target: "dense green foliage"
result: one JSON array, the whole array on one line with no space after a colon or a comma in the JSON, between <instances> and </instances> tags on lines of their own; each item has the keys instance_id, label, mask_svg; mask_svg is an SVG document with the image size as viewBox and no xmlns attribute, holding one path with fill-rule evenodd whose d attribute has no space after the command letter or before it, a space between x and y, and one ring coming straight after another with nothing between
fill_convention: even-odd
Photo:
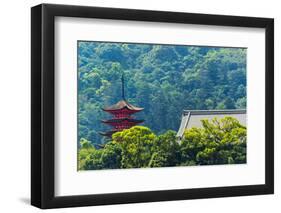
<instances>
[{"instance_id":1,"label":"dense green foliage","mask_svg":"<svg viewBox=\"0 0 281 213\"><path fill-rule=\"evenodd\" d=\"M97 132L106 130L106 126L101 124L100 120L108 116L100 109L115 103L121 99L121 73L125 73L126 89L126 97L129 102L144 109L144 111L138 114L138 118L145 120L144 126L148 127L158 135L170 130L178 131L181 115L183 109L233 109L246 107L246 49L236 48L221 48L166 45L133 44L94 42L78 42L78 90L79 106L78 111L79 133L78 139L84 138L94 144L105 143L104 139ZM160 162L163 156L157 155L151 164ZM164 134L163 138L157 140L167 140L164 138L172 136Z\"/></svg>"},{"instance_id":2,"label":"dense green foliage","mask_svg":"<svg viewBox=\"0 0 281 213\"><path fill-rule=\"evenodd\" d=\"M235 118L230 117L226 117L221 119L206 120L202 120L203 128L193 128L185 132L183 140L177 141L174 131L168 131L162 135L156 136L149 128L141 126L136 126L114 134L111 141L106 144L103 149L96 149L88 140L80 139L81 147L78 154L79 170L105 169L128 168L138 168L161 167L177 166L200 165L235 164L246 163L246 127L242 126Z\"/></svg>"}]
</instances>

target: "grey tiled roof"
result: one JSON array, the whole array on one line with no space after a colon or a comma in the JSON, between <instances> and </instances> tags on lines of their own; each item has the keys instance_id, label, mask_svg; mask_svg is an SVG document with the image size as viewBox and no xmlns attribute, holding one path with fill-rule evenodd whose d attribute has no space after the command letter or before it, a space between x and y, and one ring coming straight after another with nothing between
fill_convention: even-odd
<instances>
[{"instance_id":1,"label":"grey tiled roof","mask_svg":"<svg viewBox=\"0 0 281 213\"><path fill-rule=\"evenodd\" d=\"M180 127L177 133L177 137L182 138L183 135L185 130L194 127L202 127L202 123L201 120L206 119L221 118L229 116L232 117L236 118L241 124L246 126L246 110L244 109L240 109L236 110L237 109L233 110L184 110L182 116Z\"/></svg>"}]
</instances>

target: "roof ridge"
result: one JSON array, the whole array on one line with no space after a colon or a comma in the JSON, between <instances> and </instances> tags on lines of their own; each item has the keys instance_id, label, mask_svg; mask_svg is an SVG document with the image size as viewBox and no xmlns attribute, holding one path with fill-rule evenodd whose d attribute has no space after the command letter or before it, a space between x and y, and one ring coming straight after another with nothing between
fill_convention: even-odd
<instances>
[{"instance_id":1,"label":"roof ridge","mask_svg":"<svg viewBox=\"0 0 281 213\"><path fill-rule=\"evenodd\" d=\"M196 114L200 115L200 114L204 115L202 114L246 114L247 112L247 110L245 109L217 109L213 110L183 110L183 114L186 115L188 113L190 113L194 115Z\"/></svg>"}]
</instances>

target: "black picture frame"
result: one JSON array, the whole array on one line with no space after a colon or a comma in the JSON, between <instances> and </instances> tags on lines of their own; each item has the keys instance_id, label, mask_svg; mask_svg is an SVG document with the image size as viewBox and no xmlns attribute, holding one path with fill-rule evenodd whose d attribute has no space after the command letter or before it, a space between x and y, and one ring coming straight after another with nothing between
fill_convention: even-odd
<instances>
[{"instance_id":1,"label":"black picture frame","mask_svg":"<svg viewBox=\"0 0 281 213\"><path fill-rule=\"evenodd\" d=\"M269 18L230 16L186 13L155 11L123 9L119 9L96 7L57 5L49 4L42 4L31 8L31 103L31 194L31 204L37 207L45 209L50 208L69 207L127 203L150 202L189 199L206 198L268 194L274 193L274 20ZM265 64L266 105L265 110L266 120L265 137L265 184L259 185L231 186L208 188L170 190L104 194L63 196L57 197L54 195L55 183L54 179L55 175L54 167L55 121L55 89L54 80L55 76L54 61L55 57L54 50L54 21L57 16L109 19L154 22L210 25L260 28L264 28L266 33Z\"/></svg>"}]
</instances>

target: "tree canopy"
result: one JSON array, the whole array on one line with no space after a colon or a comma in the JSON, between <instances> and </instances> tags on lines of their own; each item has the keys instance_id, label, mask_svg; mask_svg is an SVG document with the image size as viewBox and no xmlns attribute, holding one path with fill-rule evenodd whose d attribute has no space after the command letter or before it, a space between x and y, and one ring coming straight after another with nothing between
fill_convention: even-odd
<instances>
[{"instance_id":1,"label":"tree canopy","mask_svg":"<svg viewBox=\"0 0 281 213\"><path fill-rule=\"evenodd\" d=\"M221 119L206 120L202 120L203 128L193 128L185 131L183 140L178 141L175 132L170 130L158 136L153 133L149 128L141 126L136 126L113 134L112 140L105 145L103 149L96 149L90 142L85 139L80 139L81 147L78 154L79 170L106 169L129 168L142 168L159 167L203 165L234 164L246 163L246 127L242 125L234 117L226 117Z\"/></svg>"},{"instance_id":2,"label":"tree canopy","mask_svg":"<svg viewBox=\"0 0 281 213\"><path fill-rule=\"evenodd\" d=\"M121 73L125 73L125 92L127 100L132 104L144 108L143 112L139 113L138 117L146 121L142 124L148 127L156 134L163 134L169 130L178 131L182 110L187 109L233 109L246 107L246 49L240 48L198 47L193 46L114 43L78 41L78 119L79 129L78 142L83 138L93 144L106 143L105 138L101 137L97 132L106 130L106 126L100 123L100 119L106 119L107 115L100 109L115 103L121 99ZM162 162L163 155L157 155L151 164ZM171 137L171 132L168 135L162 138Z\"/></svg>"}]
</instances>

